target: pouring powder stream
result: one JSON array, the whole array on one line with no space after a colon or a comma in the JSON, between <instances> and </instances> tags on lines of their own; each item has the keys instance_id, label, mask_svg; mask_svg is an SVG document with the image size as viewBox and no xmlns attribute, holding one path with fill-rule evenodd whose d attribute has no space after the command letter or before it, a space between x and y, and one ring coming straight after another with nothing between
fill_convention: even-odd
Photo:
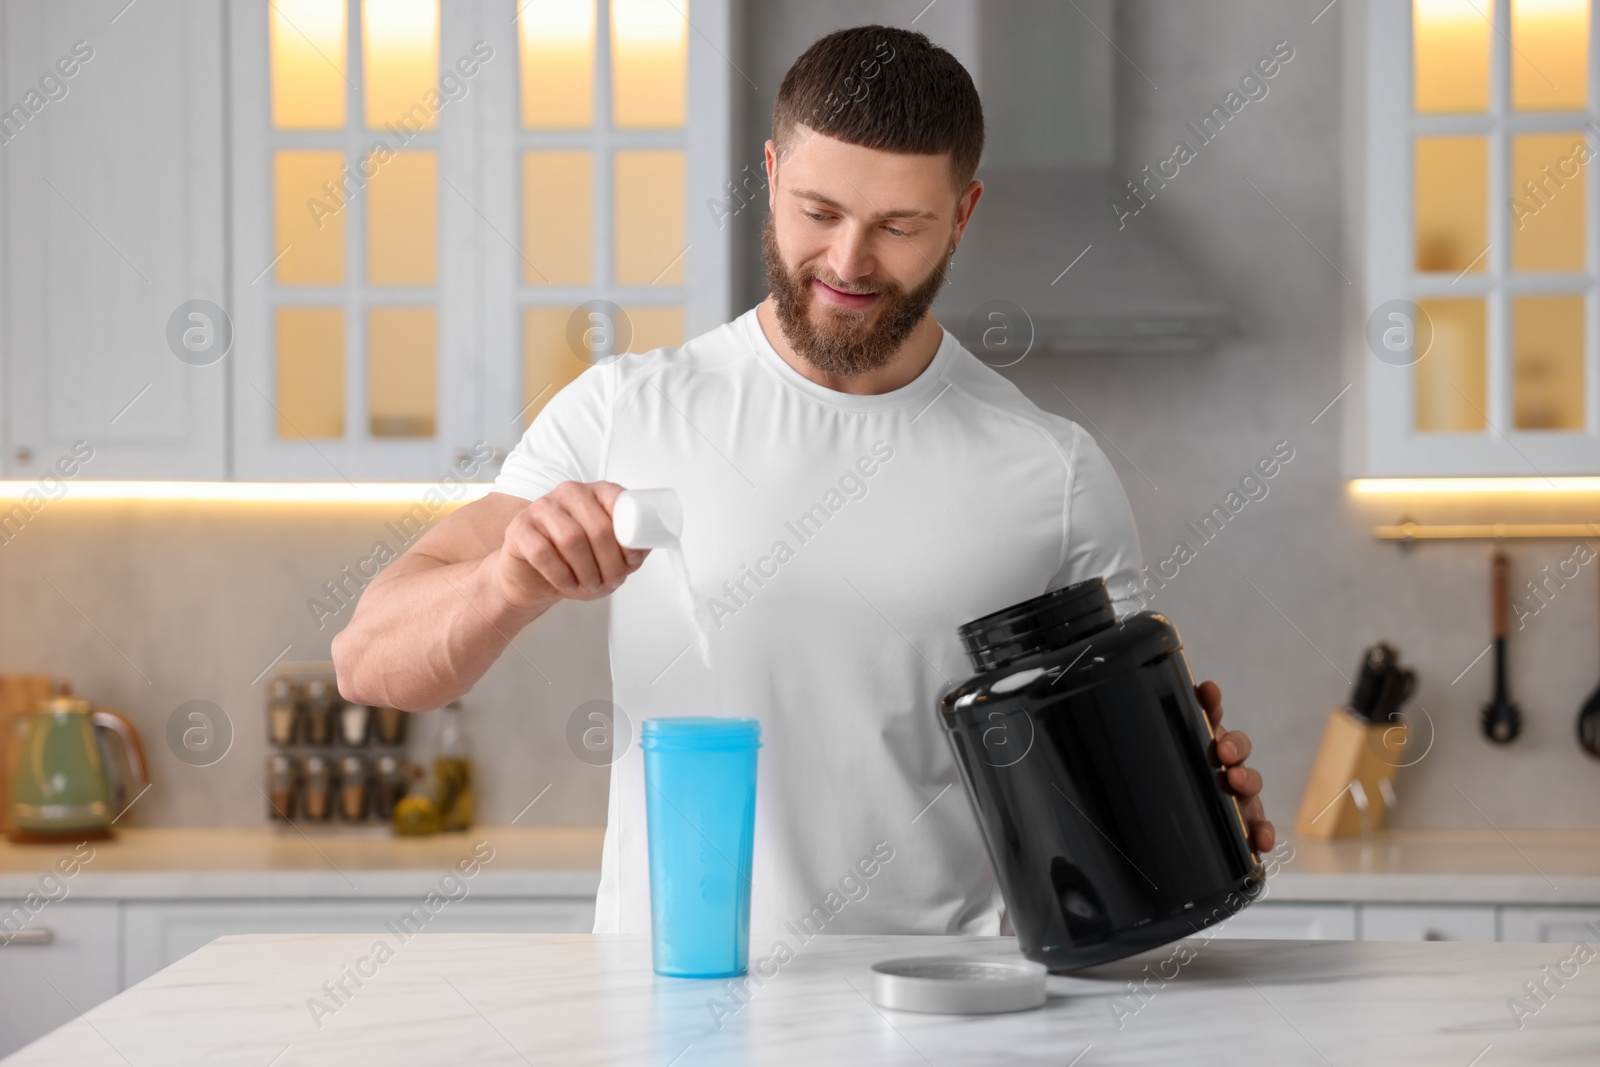
<instances>
[{"instance_id":1,"label":"pouring powder stream","mask_svg":"<svg viewBox=\"0 0 1600 1067\"><path fill-rule=\"evenodd\" d=\"M684 553L680 544L675 542L661 550L666 556L673 572L673 581L675 597L693 633L695 646L700 659L709 672L712 666L708 624L705 611L696 603Z\"/></svg>"},{"instance_id":2,"label":"pouring powder stream","mask_svg":"<svg viewBox=\"0 0 1600 1067\"><path fill-rule=\"evenodd\" d=\"M613 504L613 525L618 542L627 548L662 550L668 558L672 574L673 596L692 631L698 655L707 670L711 669L710 622L708 614L697 606L684 553L680 541L683 524L681 502L673 489L624 490Z\"/></svg>"}]
</instances>

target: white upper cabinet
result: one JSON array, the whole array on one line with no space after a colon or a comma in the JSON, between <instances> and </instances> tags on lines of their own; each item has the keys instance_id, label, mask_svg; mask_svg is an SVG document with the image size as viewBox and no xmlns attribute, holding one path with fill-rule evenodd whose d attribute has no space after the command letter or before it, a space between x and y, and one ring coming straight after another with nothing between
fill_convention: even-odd
<instances>
[{"instance_id":1,"label":"white upper cabinet","mask_svg":"<svg viewBox=\"0 0 1600 1067\"><path fill-rule=\"evenodd\" d=\"M477 441L505 452L551 395L600 357L672 344L723 321L727 313L729 241L703 206L725 182L729 110L726 0L484 0L442 4L434 0L234 0L230 6L233 164L236 474L243 479L437 479Z\"/></svg>"},{"instance_id":2,"label":"white upper cabinet","mask_svg":"<svg viewBox=\"0 0 1600 1067\"><path fill-rule=\"evenodd\" d=\"M77 477L211 479L225 476L225 364L205 352L209 318L190 319L191 301L226 303L221 12L205 0L146 0L128 8L125 0L65 3L13 0L0 7L3 85L0 95L0 166L4 175L4 290L0 348L5 360L5 473L32 481L65 457L93 450Z\"/></svg>"},{"instance_id":3,"label":"white upper cabinet","mask_svg":"<svg viewBox=\"0 0 1600 1067\"><path fill-rule=\"evenodd\" d=\"M477 431L478 369L475 245L478 223L470 201L479 179L474 160L480 93L472 91L486 56L474 50L474 5L421 0L236 0L230 5L235 353L233 397L237 476L242 479L299 480L438 479L450 469L455 451L468 449Z\"/></svg>"},{"instance_id":4,"label":"white upper cabinet","mask_svg":"<svg viewBox=\"0 0 1600 1067\"><path fill-rule=\"evenodd\" d=\"M5 122L0 157L0 223L4 228L0 470L12 478L36 478L81 440L94 450L83 477L302 481L439 480L463 454L508 450L550 397L584 369L610 354L679 343L728 319L730 230L718 213L728 182L732 45L727 0L154 0L70 3L0 0Z\"/></svg>"},{"instance_id":5,"label":"white upper cabinet","mask_svg":"<svg viewBox=\"0 0 1600 1067\"><path fill-rule=\"evenodd\" d=\"M1600 328L1597 180L1595 25L1590 0L1388 0L1366 4L1361 47L1365 66L1364 151L1365 334L1366 456L1359 473L1376 476L1546 476L1600 473Z\"/></svg>"},{"instance_id":6,"label":"white upper cabinet","mask_svg":"<svg viewBox=\"0 0 1600 1067\"><path fill-rule=\"evenodd\" d=\"M606 354L675 344L727 321L730 314L731 229L719 208L729 198L731 98L735 81L728 0L485 0L482 34L498 58L484 73L482 162L483 349L486 353L485 437L496 447L507 449L555 392Z\"/></svg>"}]
</instances>

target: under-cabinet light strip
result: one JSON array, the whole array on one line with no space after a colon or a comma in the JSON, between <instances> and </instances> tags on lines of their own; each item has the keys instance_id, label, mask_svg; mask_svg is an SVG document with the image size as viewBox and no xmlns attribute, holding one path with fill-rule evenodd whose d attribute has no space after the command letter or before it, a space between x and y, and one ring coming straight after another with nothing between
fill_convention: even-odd
<instances>
[{"instance_id":1,"label":"under-cabinet light strip","mask_svg":"<svg viewBox=\"0 0 1600 1067\"><path fill-rule=\"evenodd\" d=\"M1352 491L1360 495L1464 494L1485 493L1600 493L1600 477L1567 476L1562 477L1487 477L1405 478L1387 478L1353 479L1350 484Z\"/></svg>"},{"instance_id":2,"label":"under-cabinet light strip","mask_svg":"<svg viewBox=\"0 0 1600 1067\"><path fill-rule=\"evenodd\" d=\"M44 499L115 500L159 500L203 502L417 503L434 493L452 505L483 497L492 489L488 482L444 485L422 482L262 482L171 481L82 481L49 479L0 481L0 501L18 501L31 493ZM1468 494L1481 493L1600 493L1600 477L1366 478L1350 481L1351 490L1358 495Z\"/></svg>"},{"instance_id":3,"label":"under-cabinet light strip","mask_svg":"<svg viewBox=\"0 0 1600 1067\"><path fill-rule=\"evenodd\" d=\"M167 481L77 481L48 477L41 481L0 481L0 502L70 500L137 501L309 503L338 504L458 504L483 497L492 489L489 483L375 482L263 482Z\"/></svg>"}]
</instances>

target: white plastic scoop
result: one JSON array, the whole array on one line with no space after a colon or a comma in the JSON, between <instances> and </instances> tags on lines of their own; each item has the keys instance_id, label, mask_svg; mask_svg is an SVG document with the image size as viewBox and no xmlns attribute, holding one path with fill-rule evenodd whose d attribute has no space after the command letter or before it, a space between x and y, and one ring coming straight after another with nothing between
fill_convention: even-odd
<instances>
[{"instance_id":1,"label":"white plastic scoop","mask_svg":"<svg viewBox=\"0 0 1600 1067\"><path fill-rule=\"evenodd\" d=\"M683 516L680 498L672 488L624 490L613 503L613 527L618 543L626 548L637 549L669 548L678 544L682 531Z\"/></svg>"},{"instance_id":2,"label":"white plastic scoop","mask_svg":"<svg viewBox=\"0 0 1600 1067\"><path fill-rule=\"evenodd\" d=\"M613 503L613 527L618 544L629 549L664 549L672 572L675 595L686 621L690 624L701 660L709 671L711 664L710 635L711 625L708 616L697 604L680 540L682 534L683 516L680 498L672 488L624 490Z\"/></svg>"}]
</instances>

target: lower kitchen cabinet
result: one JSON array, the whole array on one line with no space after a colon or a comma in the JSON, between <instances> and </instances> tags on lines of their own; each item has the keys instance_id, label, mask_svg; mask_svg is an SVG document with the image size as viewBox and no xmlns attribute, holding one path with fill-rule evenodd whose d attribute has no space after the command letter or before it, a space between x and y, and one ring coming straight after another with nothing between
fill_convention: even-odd
<instances>
[{"instance_id":1,"label":"lower kitchen cabinet","mask_svg":"<svg viewBox=\"0 0 1600 1067\"><path fill-rule=\"evenodd\" d=\"M118 903L109 901L79 902L65 900L49 904L23 922L6 925L11 938L0 935L0 1056L6 1056L118 993ZM0 917L18 914L21 901L0 901Z\"/></svg>"},{"instance_id":2,"label":"lower kitchen cabinet","mask_svg":"<svg viewBox=\"0 0 1600 1067\"><path fill-rule=\"evenodd\" d=\"M1399 904L1395 905L1360 905L1361 940L1400 941L1495 941L1497 937L1496 907L1489 905L1468 905Z\"/></svg>"},{"instance_id":3,"label":"lower kitchen cabinet","mask_svg":"<svg viewBox=\"0 0 1600 1067\"><path fill-rule=\"evenodd\" d=\"M1215 936L1230 938L1292 939L1355 939L1357 926L1355 905L1341 904L1306 904L1261 902L1249 907L1217 925Z\"/></svg>"},{"instance_id":4,"label":"lower kitchen cabinet","mask_svg":"<svg viewBox=\"0 0 1600 1067\"><path fill-rule=\"evenodd\" d=\"M1600 941L1600 909L1589 907L1547 907L1541 908L1510 907L1502 909L1500 940L1514 942L1560 943L1570 945L1581 942L1593 945Z\"/></svg>"},{"instance_id":5,"label":"lower kitchen cabinet","mask_svg":"<svg viewBox=\"0 0 1600 1067\"><path fill-rule=\"evenodd\" d=\"M390 927L409 933L589 932L593 924L593 899L548 900L476 899L470 897L447 903L431 916L417 899L374 900L129 902L123 906L121 988L130 987L220 936L233 934L358 933L389 935Z\"/></svg>"}]
</instances>

